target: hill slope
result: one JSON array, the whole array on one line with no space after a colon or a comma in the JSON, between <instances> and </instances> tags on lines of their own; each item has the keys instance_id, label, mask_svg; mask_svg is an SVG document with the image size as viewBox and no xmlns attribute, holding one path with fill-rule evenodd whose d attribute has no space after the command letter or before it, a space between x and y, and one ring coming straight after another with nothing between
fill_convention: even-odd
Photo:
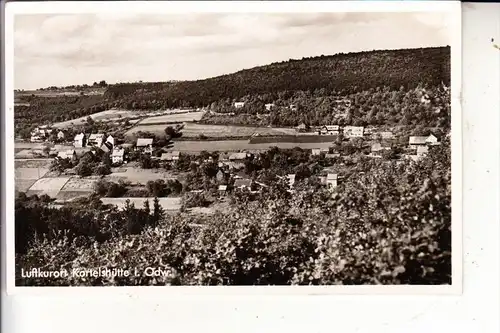
<instances>
[{"instance_id":1,"label":"hill slope","mask_svg":"<svg viewBox=\"0 0 500 333\"><path fill-rule=\"evenodd\" d=\"M320 89L348 94L385 86L395 90L403 86L405 90L421 85L428 86L436 86L442 83L449 86L450 76L450 47L430 48L373 51L306 58L299 60L291 60L240 71L235 73L202 80L161 83L124 83L110 86L105 94L109 99L117 101L119 107L145 109L190 106L205 106L222 99L237 99L247 95L275 94L285 91L312 91Z\"/></svg>"}]
</instances>

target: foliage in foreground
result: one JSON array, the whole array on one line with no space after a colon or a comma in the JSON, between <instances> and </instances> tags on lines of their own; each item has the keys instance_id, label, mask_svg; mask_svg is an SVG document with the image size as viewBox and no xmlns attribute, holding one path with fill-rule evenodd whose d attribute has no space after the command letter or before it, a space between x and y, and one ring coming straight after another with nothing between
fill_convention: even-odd
<instances>
[{"instance_id":1,"label":"foliage in foreground","mask_svg":"<svg viewBox=\"0 0 500 333\"><path fill-rule=\"evenodd\" d=\"M449 146L445 145L431 151L430 156L417 164L381 164L368 173L354 175L333 194L305 187L291 195L278 186L268 190L257 200L238 200L233 211L200 218L184 214L168 216L158 225L143 225L142 231L116 233L102 239L83 235L76 237L62 231L52 233L48 236L36 235L26 249L26 253L17 255L17 271L38 267L47 270L82 268L109 268L136 269L141 273L148 267L159 268L165 273L154 277L141 274L125 278L91 278L39 279L35 278L17 279L20 285L141 285L145 284L158 285L211 285L362 284L451 284L451 178ZM16 210L16 223L26 223L30 220L19 221ZM126 221L126 215L118 215Z\"/></svg>"}]
</instances>

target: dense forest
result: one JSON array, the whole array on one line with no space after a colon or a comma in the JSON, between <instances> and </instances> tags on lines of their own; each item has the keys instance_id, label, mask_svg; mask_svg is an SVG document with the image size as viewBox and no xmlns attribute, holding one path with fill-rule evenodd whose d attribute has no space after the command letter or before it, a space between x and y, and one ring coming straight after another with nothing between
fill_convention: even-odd
<instances>
[{"instance_id":1,"label":"dense forest","mask_svg":"<svg viewBox=\"0 0 500 333\"><path fill-rule=\"evenodd\" d=\"M247 95L269 94L267 101L269 103L276 99L279 92L310 91L324 89L329 92L336 91L343 95L386 86L393 90L402 88L406 90L420 86L450 85L450 47L432 48L374 51L314 57L286 61L244 70L235 73L202 80L161 83L137 83L119 84L110 86L105 94L108 98L120 100L119 106L125 108L152 109L169 108L186 106L201 107L223 99L237 99Z\"/></svg>"}]
</instances>

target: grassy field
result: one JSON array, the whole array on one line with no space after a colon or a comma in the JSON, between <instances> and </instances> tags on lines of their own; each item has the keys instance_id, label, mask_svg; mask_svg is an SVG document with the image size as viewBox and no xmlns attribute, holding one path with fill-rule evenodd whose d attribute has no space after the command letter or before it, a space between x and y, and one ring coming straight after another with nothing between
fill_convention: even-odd
<instances>
[{"instance_id":1,"label":"grassy field","mask_svg":"<svg viewBox=\"0 0 500 333\"><path fill-rule=\"evenodd\" d=\"M236 126L213 125L190 123L186 123L182 131L182 137L196 137L202 134L208 137L249 137L256 134L266 136L291 135L295 135L296 133L295 129L291 128L278 128L258 127ZM160 135L164 135L165 124L161 125L142 125L142 122L125 133L129 136L139 131L148 131Z\"/></svg>"},{"instance_id":2,"label":"grassy field","mask_svg":"<svg viewBox=\"0 0 500 333\"><path fill-rule=\"evenodd\" d=\"M36 160L15 160L15 168L45 168L49 168L52 162L52 159L38 159Z\"/></svg>"},{"instance_id":3,"label":"grassy field","mask_svg":"<svg viewBox=\"0 0 500 333\"><path fill-rule=\"evenodd\" d=\"M38 180L36 179L17 179L16 177L15 184L15 191L20 192L27 192L32 185Z\"/></svg>"},{"instance_id":4,"label":"grassy field","mask_svg":"<svg viewBox=\"0 0 500 333\"><path fill-rule=\"evenodd\" d=\"M178 116L186 115L189 110L174 109L172 110L145 111L116 109L111 109L89 115L95 121L107 121L127 119L132 123L141 121L142 120L137 118L151 117L145 119L151 119L159 117L173 117L178 113L182 113ZM76 125L81 125L85 123L88 116L78 118L53 124L53 128L65 128ZM197 116L193 119L197 119L202 116ZM160 119L158 122L165 121ZM193 116L189 116L188 118L193 118ZM171 122L175 120L167 120Z\"/></svg>"},{"instance_id":5,"label":"grassy field","mask_svg":"<svg viewBox=\"0 0 500 333\"><path fill-rule=\"evenodd\" d=\"M303 149L328 148L333 144L331 142L315 143L294 143L290 142L272 143L251 144L248 140L226 140L222 141L176 141L171 149L176 151L187 152L212 151L220 151L259 150L266 150L275 146L284 149L291 149L295 147L299 147Z\"/></svg>"},{"instance_id":6,"label":"grassy field","mask_svg":"<svg viewBox=\"0 0 500 333\"><path fill-rule=\"evenodd\" d=\"M98 121L111 120L115 120L125 118L136 117L141 116L141 112L136 111L124 110L108 110L100 112L90 115L93 120ZM88 116L78 118L53 124L53 128L66 128L75 125L81 125L87 122L86 121Z\"/></svg>"},{"instance_id":7,"label":"grassy field","mask_svg":"<svg viewBox=\"0 0 500 333\"><path fill-rule=\"evenodd\" d=\"M44 176L49 170L48 168L39 168L35 167L33 168L15 168L15 179L23 179L27 180L32 179L36 180Z\"/></svg>"},{"instance_id":8,"label":"grassy field","mask_svg":"<svg viewBox=\"0 0 500 333\"><path fill-rule=\"evenodd\" d=\"M152 208L153 204L154 198L150 197L136 198L101 198L102 204L110 204L118 206L121 210L125 205L126 199L130 200L130 204L134 204L136 208L142 208L145 200L149 200L150 207ZM181 198L167 197L169 198L158 198L160 204L164 210L169 211L176 211L180 210L181 206Z\"/></svg>"},{"instance_id":9,"label":"grassy field","mask_svg":"<svg viewBox=\"0 0 500 333\"><path fill-rule=\"evenodd\" d=\"M139 123L139 125L145 125L162 124L166 123L185 122L200 121L203 116L205 112L201 111L199 112L195 112L175 113L159 116L146 118Z\"/></svg>"},{"instance_id":10,"label":"grassy field","mask_svg":"<svg viewBox=\"0 0 500 333\"><path fill-rule=\"evenodd\" d=\"M84 191L89 192L93 191L94 186L98 179L87 178L71 177L61 190L62 191Z\"/></svg>"},{"instance_id":11,"label":"grassy field","mask_svg":"<svg viewBox=\"0 0 500 333\"><path fill-rule=\"evenodd\" d=\"M166 180L171 179L175 179L175 177L169 173L164 170L160 169L144 169L129 167L125 167L127 168L114 169L110 175L105 176L105 180L117 182L119 180L129 181L133 184L140 184L145 185L148 181L153 180L162 179Z\"/></svg>"},{"instance_id":12,"label":"grassy field","mask_svg":"<svg viewBox=\"0 0 500 333\"><path fill-rule=\"evenodd\" d=\"M40 195L45 193L51 197L56 198L56 197L60 191L68 181L71 178L67 177L56 177L52 178L41 178L36 181L30 188L27 195L36 194Z\"/></svg>"},{"instance_id":13,"label":"grassy field","mask_svg":"<svg viewBox=\"0 0 500 333\"><path fill-rule=\"evenodd\" d=\"M56 199L60 201L69 201L73 200L77 198L85 197L89 196L92 192L88 191L68 191L62 190L56 195Z\"/></svg>"}]
</instances>

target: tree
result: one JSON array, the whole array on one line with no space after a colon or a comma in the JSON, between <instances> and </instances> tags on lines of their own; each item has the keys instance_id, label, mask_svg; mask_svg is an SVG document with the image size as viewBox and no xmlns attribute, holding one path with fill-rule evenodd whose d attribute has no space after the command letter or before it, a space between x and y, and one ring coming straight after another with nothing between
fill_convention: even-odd
<instances>
[{"instance_id":1,"label":"tree","mask_svg":"<svg viewBox=\"0 0 500 333\"><path fill-rule=\"evenodd\" d=\"M142 154L140 157L140 162L141 168L145 169L149 169L152 167L152 163L151 156L147 154Z\"/></svg>"},{"instance_id":2,"label":"tree","mask_svg":"<svg viewBox=\"0 0 500 333\"><path fill-rule=\"evenodd\" d=\"M103 153L101 159L101 163L109 167L111 167L112 163L110 156L110 153Z\"/></svg>"},{"instance_id":3,"label":"tree","mask_svg":"<svg viewBox=\"0 0 500 333\"><path fill-rule=\"evenodd\" d=\"M111 168L109 165L103 164L99 164L95 169L95 174L103 176L107 175L111 173Z\"/></svg>"},{"instance_id":4,"label":"tree","mask_svg":"<svg viewBox=\"0 0 500 333\"><path fill-rule=\"evenodd\" d=\"M153 226L155 226L164 218L165 214L164 210L163 209L159 203L159 201L157 197L155 197L153 203L153 216L152 223L153 221Z\"/></svg>"},{"instance_id":5,"label":"tree","mask_svg":"<svg viewBox=\"0 0 500 333\"><path fill-rule=\"evenodd\" d=\"M45 145L42 150L45 155L48 156L49 156L50 150L51 152L51 147L47 145Z\"/></svg>"},{"instance_id":6,"label":"tree","mask_svg":"<svg viewBox=\"0 0 500 333\"><path fill-rule=\"evenodd\" d=\"M167 126L164 131L168 139L172 138L176 138L178 134L178 133L173 127L169 126Z\"/></svg>"},{"instance_id":7,"label":"tree","mask_svg":"<svg viewBox=\"0 0 500 333\"><path fill-rule=\"evenodd\" d=\"M92 173L92 168L91 166L86 160L82 159L78 164L76 168L76 172L79 176L83 177L90 176Z\"/></svg>"}]
</instances>

